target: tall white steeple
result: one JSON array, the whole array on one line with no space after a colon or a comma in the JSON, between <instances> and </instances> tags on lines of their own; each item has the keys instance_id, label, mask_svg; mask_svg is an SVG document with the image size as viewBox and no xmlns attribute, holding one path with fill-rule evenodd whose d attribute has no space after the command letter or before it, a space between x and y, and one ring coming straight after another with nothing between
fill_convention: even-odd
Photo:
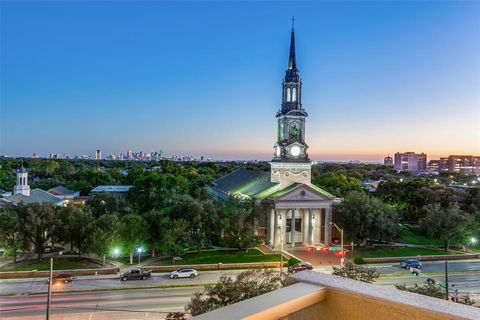
<instances>
[{"instance_id":1,"label":"tall white steeple","mask_svg":"<svg viewBox=\"0 0 480 320\"><path fill-rule=\"evenodd\" d=\"M28 184L28 173L27 171L22 164L21 168L17 169L16 174L16 185L14 186L14 190L13 194L22 194L26 196L30 196L30 187Z\"/></svg>"}]
</instances>

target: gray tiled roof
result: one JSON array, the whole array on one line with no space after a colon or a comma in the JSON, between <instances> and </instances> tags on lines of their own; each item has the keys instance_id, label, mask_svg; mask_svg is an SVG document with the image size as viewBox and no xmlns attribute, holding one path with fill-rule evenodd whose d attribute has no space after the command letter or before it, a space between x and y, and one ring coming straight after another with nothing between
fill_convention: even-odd
<instances>
[{"instance_id":1,"label":"gray tiled roof","mask_svg":"<svg viewBox=\"0 0 480 320\"><path fill-rule=\"evenodd\" d=\"M65 187L60 185L50 189L46 192L48 192L54 195L74 195L78 193L78 191L74 191L69 189Z\"/></svg>"},{"instance_id":2,"label":"gray tiled roof","mask_svg":"<svg viewBox=\"0 0 480 320\"><path fill-rule=\"evenodd\" d=\"M130 188L134 187L130 185L100 185L90 191L93 193L98 192L128 192Z\"/></svg>"},{"instance_id":3,"label":"gray tiled roof","mask_svg":"<svg viewBox=\"0 0 480 320\"><path fill-rule=\"evenodd\" d=\"M34 203L43 203L50 202L56 205L59 205L63 203L63 199L53 195L41 189L36 188L30 191L30 196L26 196L22 194L15 194L11 196L4 198L9 202L16 205L22 202L25 204Z\"/></svg>"}]
</instances>

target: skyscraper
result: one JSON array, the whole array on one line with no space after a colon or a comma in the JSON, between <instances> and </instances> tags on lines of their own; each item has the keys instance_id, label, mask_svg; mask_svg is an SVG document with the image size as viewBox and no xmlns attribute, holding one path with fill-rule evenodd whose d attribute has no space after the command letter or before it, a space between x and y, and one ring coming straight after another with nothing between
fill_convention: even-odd
<instances>
[{"instance_id":1,"label":"skyscraper","mask_svg":"<svg viewBox=\"0 0 480 320\"><path fill-rule=\"evenodd\" d=\"M96 150L95 156L95 160L100 160L102 159L101 150L97 149L99 150Z\"/></svg>"}]
</instances>

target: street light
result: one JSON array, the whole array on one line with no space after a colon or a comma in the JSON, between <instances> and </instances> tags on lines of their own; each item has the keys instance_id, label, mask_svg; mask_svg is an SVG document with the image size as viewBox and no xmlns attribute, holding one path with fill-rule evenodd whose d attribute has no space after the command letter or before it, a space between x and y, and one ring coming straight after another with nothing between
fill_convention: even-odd
<instances>
[{"instance_id":1,"label":"street light","mask_svg":"<svg viewBox=\"0 0 480 320\"><path fill-rule=\"evenodd\" d=\"M475 237L471 237L470 240L470 241L474 246L476 244L477 240Z\"/></svg>"},{"instance_id":2,"label":"street light","mask_svg":"<svg viewBox=\"0 0 480 320\"><path fill-rule=\"evenodd\" d=\"M341 236L341 260L340 260L342 268L344 265L344 255L343 238L343 229L339 228L334 222L330 222L330 225L333 226L340 232Z\"/></svg>"},{"instance_id":3,"label":"street light","mask_svg":"<svg viewBox=\"0 0 480 320\"><path fill-rule=\"evenodd\" d=\"M137 248L138 258L138 262L140 265L141 254L143 250L140 246L139 248Z\"/></svg>"},{"instance_id":4,"label":"street light","mask_svg":"<svg viewBox=\"0 0 480 320\"><path fill-rule=\"evenodd\" d=\"M118 257L120 253L120 250L118 248L114 248L113 251L113 255L114 257Z\"/></svg>"}]
</instances>

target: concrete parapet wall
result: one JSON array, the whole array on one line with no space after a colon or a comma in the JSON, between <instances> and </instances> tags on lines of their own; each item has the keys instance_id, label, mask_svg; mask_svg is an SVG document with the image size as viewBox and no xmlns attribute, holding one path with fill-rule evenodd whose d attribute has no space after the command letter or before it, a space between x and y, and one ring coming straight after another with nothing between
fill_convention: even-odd
<instances>
[{"instance_id":1,"label":"concrete parapet wall","mask_svg":"<svg viewBox=\"0 0 480 320\"><path fill-rule=\"evenodd\" d=\"M447 260L470 259L476 259L480 258L480 254L461 254L457 255L432 255L424 256L426 255L419 256L415 256L393 257L367 258L363 259L365 263L380 263L395 262L399 262L408 259L419 259L422 261L432 261Z\"/></svg>"},{"instance_id":2,"label":"concrete parapet wall","mask_svg":"<svg viewBox=\"0 0 480 320\"><path fill-rule=\"evenodd\" d=\"M109 268L85 269L60 270L54 270L53 273L54 276L60 274L70 274L75 276L86 275L104 275L115 274L119 272L119 267L111 267ZM49 271L11 271L7 272L0 272L0 279L22 278L26 278L49 277Z\"/></svg>"},{"instance_id":3,"label":"concrete parapet wall","mask_svg":"<svg viewBox=\"0 0 480 320\"><path fill-rule=\"evenodd\" d=\"M209 264L187 265L176 265L154 266L145 266L142 268L152 270L152 272L164 272L177 270L183 268L193 268L198 270L215 269L238 269L261 268L280 268L280 262L264 262L262 263L228 263L224 264L220 263L216 264ZM286 265L286 262L283 264Z\"/></svg>"}]
</instances>

